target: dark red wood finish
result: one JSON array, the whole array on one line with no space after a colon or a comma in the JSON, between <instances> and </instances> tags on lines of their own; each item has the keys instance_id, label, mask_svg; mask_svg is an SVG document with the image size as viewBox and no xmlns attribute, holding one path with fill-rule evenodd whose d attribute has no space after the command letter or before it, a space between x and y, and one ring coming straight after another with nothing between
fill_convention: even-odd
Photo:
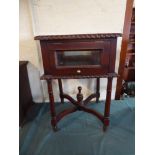
<instances>
[{"instance_id":1,"label":"dark red wood finish","mask_svg":"<svg viewBox=\"0 0 155 155\"><path fill-rule=\"evenodd\" d=\"M104 117L104 122L105 126L104 130L106 130L106 127L109 126L109 120L110 110L111 96L112 86L112 82L113 78L112 77L108 77L107 91L106 98L105 106Z\"/></svg>"},{"instance_id":2,"label":"dark red wood finish","mask_svg":"<svg viewBox=\"0 0 155 155\"><path fill-rule=\"evenodd\" d=\"M52 80L47 80L48 89L50 104L51 116L52 118L51 123L54 131L57 130L57 124L56 126L57 122L57 119L55 109L54 99L53 92L52 84Z\"/></svg>"},{"instance_id":3,"label":"dark red wood finish","mask_svg":"<svg viewBox=\"0 0 155 155\"><path fill-rule=\"evenodd\" d=\"M63 41L55 41L57 42L51 41L41 41L42 55L43 59L44 71L47 75L61 76L62 74L68 76L75 75L79 75L79 73L77 73L77 69L81 71L80 75L91 75L92 71L94 74L95 75L101 75L106 74L110 72L114 72L115 58L116 57L115 48L113 50L113 47L116 47L116 38L112 38L114 39L105 39L100 41L96 40L95 39L90 41L88 40L81 41L76 42L72 40ZM57 51L64 51L66 50L74 50L72 51L81 50L100 50L101 52L101 64L96 66L88 66L90 65L85 66L67 67L61 67L56 65L56 62L55 55Z\"/></svg>"},{"instance_id":4,"label":"dark red wood finish","mask_svg":"<svg viewBox=\"0 0 155 155\"><path fill-rule=\"evenodd\" d=\"M41 78L42 80L46 80L48 85L48 89L50 101L52 118L51 124L52 124L54 130L58 129L56 126L59 120L60 120L65 116L75 111L80 110L90 113L94 115L98 118L104 123L105 127L104 130L109 124L109 119L110 109L111 95L112 81L113 77L117 77L115 70L116 46L118 36L122 36L119 34L84 34L80 35L71 35L49 36L38 36L34 38L40 40L42 54L44 69L44 74ZM100 50L100 65L90 65L68 66L57 66L56 57L57 52L64 51L68 50L76 51L79 50L81 51L86 50ZM63 92L62 82L61 79L67 79L92 78L96 78L96 92L87 97L84 101L83 99L82 88L78 86L77 100L73 99L72 97L68 95ZM95 97L97 102L99 101L100 93L100 78L108 78L107 93L105 105L105 110L104 115L101 114L92 109L84 107ZM66 98L68 100L76 107L65 110L60 113L56 115L55 111L53 91L52 90L52 79L58 79L60 94L62 104ZM66 61L70 61L69 59ZM80 72L76 71L80 70Z\"/></svg>"},{"instance_id":5,"label":"dark red wood finish","mask_svg":"<svg viewBox=\"0 0 155 155\"><path fill-rule=\"evenodd\" d=\"M98 103L99 102L100 92L100 78L96 78L96 95L97 93L96 102Z\"/></svg>"},{"instance_id":6,"label":"dark red wood finish","mask_svg":"<svg viewBox=\"0 0 155 155\"><path fill-rule=\"evenodd\" d=\"M62 82L61 79L58 79L59 89L61 101L61 103L64 103L63 92Z\"/></svg>"},{"instance_id":7,"label":"dark red wood finish","mask_svg":"<svg viewBox=\"0 0 155 155\"><path fill-rule=\"evenodd\" d=\"M122 38L122 42L120 56L119 67L118 72L119 76L117 80L117 84L116 91L115 99L119 100L121 95L122 90L123 86L122 88L123 77L125 65L126 58L126 54L128 49L129 37L131 25L132 12L134 0L127 0L126 5L126 9L125 16L124 25Z\"/></svg>"}]
</instances>

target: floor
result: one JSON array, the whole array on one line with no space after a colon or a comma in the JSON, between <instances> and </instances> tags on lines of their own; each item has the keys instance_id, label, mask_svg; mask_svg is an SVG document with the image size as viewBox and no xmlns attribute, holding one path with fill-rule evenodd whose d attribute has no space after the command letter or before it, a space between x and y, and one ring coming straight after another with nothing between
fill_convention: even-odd
<instances>
[{"instance_id":1,"label":"floor","mask_svg":"<svg viewBox=\"0 0 155 155\"><path fill-rule=\"evenodd\" d=\"M19 149L20 155L134 155L135 153L135 102L134 98L127 98L127 99L116 101L112 101L111 106L111 121L109 129L105 132L103 132L103 126L100 120L99 120L94 116L90 114L79 111L71 114L63 118L58 124L58 126L60 129L58 132L54 133L50 124L50 117L49 104L45 103L39 104L40 108L35 108L38 109L38 113L34 120L30 121L21 128L19 132L20 136L20 147ZM95 109L103 114L104 108L104 102L100 102L98 103L89 103L88 107ZM63 104L57 103L56 108L57 112L58 112L68 107L73 106L68 103Z\"/></svg>"}]
</instances>

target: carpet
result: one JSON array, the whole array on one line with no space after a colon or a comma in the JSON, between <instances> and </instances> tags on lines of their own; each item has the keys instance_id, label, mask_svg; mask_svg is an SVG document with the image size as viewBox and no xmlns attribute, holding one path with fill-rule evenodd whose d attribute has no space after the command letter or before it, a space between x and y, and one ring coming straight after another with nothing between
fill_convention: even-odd
<instances>
[{"instance_id":1,"label":"carpet","mask_svg":"<svg viewBox=\"0 0 155 155\"><path fill-rule=\"evenodd\" d=\"M117 101L113 100L111 104L111 108L110 125L107 131L103 133L103 125L101 121L91 114L80 111L70 114L62 119L58 124L58 127L61 129L57 132L53 132L52 128L50 124L51 117L50 116L49 104L45 103L41 104L41 108L39 108L39 112L33 121L27 123L24 127L20 129L19 134L20 137L19 142L19 151L20 155L134 155L135 153L135 109L134 98L129 98ZM98 103L91 103L87 106L100 112L103 114L104 110L104 102L100 102ZM67 103L64 104L56 103L56 112L59 112L64 109L72 106L71 104Z\"/></svg>"}]
</instances>

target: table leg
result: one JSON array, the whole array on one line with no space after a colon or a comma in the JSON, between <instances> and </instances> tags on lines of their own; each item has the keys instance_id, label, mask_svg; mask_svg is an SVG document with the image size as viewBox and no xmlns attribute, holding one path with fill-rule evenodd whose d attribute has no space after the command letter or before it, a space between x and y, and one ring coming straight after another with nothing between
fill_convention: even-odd
<instances>
[{"instance_id":1,"label":"table leg","mask_svg":"<svg viewBox=\"0 0 155 155\"><path fill-rule=\"evenodd\" d=\"M50 109L52 118L51 123L52 126L54 131L57 131L57 124L56 115L55 108L54 99L52 87L52 80L47 80L48 88L49 97L50 103Z\"/></svg>"},{"instance_id":2,"label":"table leg","mask_svg":"<svg viewBox=\"0 0 155 155\"><path fill-rule=\"evenodd\" d=\"M96 102L98 103L99 102L100 92L100 78L96 78L96 95L97 93Z\"/></svg>"},{"instance_id":3,"label":"table leg","mask_svg":"<svg viewBox=\"0 0 155 155\"><path fill-rule=\"evenodd\" d=\"M104 117L104 121L103 119L104 125L104 129L106 132L106 130L109 125L110 119L109 121L110 110L111 98L112 84L113 77L108 77L107 91L106 98L105 106Z\"/></svg>"},{"instance_id":4,"label":"table leg","mask_svg":"<svg viewBox=\"0 0 155 155\"><path fill-rule=\"evenodd\" d=\"M61 103L64 103L63 92L62 82L61 79L58 79L59 89L60 95Z\"/></svg>"}]
</instances>

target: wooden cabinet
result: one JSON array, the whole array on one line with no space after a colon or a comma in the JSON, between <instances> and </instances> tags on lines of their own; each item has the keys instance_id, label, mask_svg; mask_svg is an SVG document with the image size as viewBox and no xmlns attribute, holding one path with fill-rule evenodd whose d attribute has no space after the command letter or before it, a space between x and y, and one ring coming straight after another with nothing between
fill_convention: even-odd
<instances>
[{"instance_id":1,"label":"wooden cabinet","mask_svg":"<svg viewBox=\"0 0 155 155\"><path fill-rule=\"evenodd\" d=\"M116 53L117 37L121 36L121 34L82 34L78 35L68 35L46 36L36 36L35 39L40 41L44 70L44 75L40 78L47 81L49 97L50 101L51 117L52 116L51 123L55 132L57 129L57 123L65 116L70 113L80 110L90 113L94 115L103 122L104 126L104 130L109 125L110 105L111 99L112 83L113 77L117 77L117 74L115 72L115 63ZM64 94L61 79L65 78L69 79L78 78L96 78L96 92L92 94L85 99L84 98L82 92L82 87L78 86L77 101L67 94ZM99 87L100 89L100 78L106 78L108 79L106 99L104 113L104 115L101 114L92 109L85 107L94 97L98 103L100 95ZM60 94L61 102L64 103L64 99L68 100L76 107L68 109L56 114L52 85L52 79L58 79Z\"/></svg>"},{"instance_id":2,"label":"wooden cabinet","mask_svg":"<svg viewBox=\"0 0 155 155\"><path fill-rule=\"evenodd\" d=\"M133 8L131 22L131 26L130 30L129 39L127 50L125 63L124 70L123 79L126 83L127 82L135 81L135 8Z\"/></svg>"},{"instance_id":3,"label":"wooden cabinet","mask_svg":"<svg viewBox=\"0 0 155 155\"><path fill-rule=\"evenodd\" d=\"M28 61L20 61L19 64L19 125L22 126L24 122L24 121L26 118L27 113L31 106L34 104L32 100L32 96L30 88L29 80L28 78L27 67Z\"/></svg>"},{"instance_id":4,"label":"wooden cabinet","mask_svg":"<svg viewBox=\"0 0 155 155\"><path fill-rule=\"evenodd\" d=\"M65 35L63 39L55 39L54 36L38 36L34 38L36 39L40 39L41 48L44 68L44 72L46 75L61 76L79 76L77 75L84 76L91 76L93 75L102 76L106 74L114 72L115 68L116 48L117 39L117 35L120 36L119 34L104 35L96 34L97 35L92 35L92 39L90 35L77 35L77 38L81 36L82 36L81 39L76 39L72 38L73 36L69 39L65 39Z\"/></svg>"},{"instance_id":5,"label":"wooden cabinet","mask_svg":"<svg viewBox=\"0 0 155 155\"><path fill-rule=\"evenodd\" d=\"M116 92L115 99L120 99L124 93L129 94L125 92L126 88L123 86L127 85L123 83L127 83L129 82L133 83L132 81L136 80L135 79L135 8L133 8L133 0L128 0L126 4L126 8L124 24L123 30L122 41L120 56L119 67L118 72L119 76L117 80ZM134 85L131 87L134 88ZM132 92L133 92L134 95L134 89Z\"/></svg>"}]
</instances>

